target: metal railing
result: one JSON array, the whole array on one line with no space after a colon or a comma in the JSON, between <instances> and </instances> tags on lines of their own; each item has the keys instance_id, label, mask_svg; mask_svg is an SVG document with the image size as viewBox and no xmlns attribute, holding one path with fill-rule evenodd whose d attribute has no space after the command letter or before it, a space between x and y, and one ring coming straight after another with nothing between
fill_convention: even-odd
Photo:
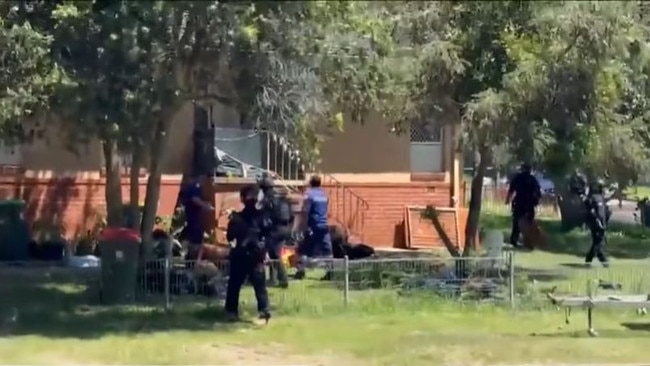
<instances>
[{"instance_id":1,"label":"metal railing","mask_svg":"<svg viewBox=\"0 0 650 366\"><path fill-rule=\"evenodd\" d=\"M310 167L306 163L303 157L301 157L298 149L294 148L288 139L271 131L263 131L264 140L266 145L265 150L265 169L273 172L277 175L288 181L306 181L306 172Z\"/></svg>"},{"instance_id":2,"label":"metal railing","mask_svg":"<svg viewBox=\"0 0 650 366\"><path fill-rule=\"evenodd\" d=\"M298 193L301 188L296 186L296 182L305 183L309 171L313 171L313 166L308 165L296 149L287 138L271 131L264 131L232 129L220 129L219 133L229 136L219 136L216 140L218 150L222 148L233 155L224 155L220 169L230 174L259 178L265 172L270 172L277 178L276 182L292 193ZM365 220L365 212L370 208L366 201L331 175L321 174L324 186L328 188L330 196L330 217L347 228L349 232L362 240ZM258 161L261 167L256 167L254 161ZM249 144L249 148L242 148L245 144ZM261 155L261 159L257 158Z\"/></svg>"},{"instance_id":3,"label":"metal railing","mask_svg":"<svg viewBox=\"0 0 650 366\"><path fill-rule=\"evenodd\" d=\"M329 195L330 203L329 213L333 219L341 224L349 230L350 234L356 236L359 240L363 241L363 237L365 228L365 215L369 207L369 203L334 177L327 174L321 174L323 186L327 187Z\"/></svg>"}]
</instances>

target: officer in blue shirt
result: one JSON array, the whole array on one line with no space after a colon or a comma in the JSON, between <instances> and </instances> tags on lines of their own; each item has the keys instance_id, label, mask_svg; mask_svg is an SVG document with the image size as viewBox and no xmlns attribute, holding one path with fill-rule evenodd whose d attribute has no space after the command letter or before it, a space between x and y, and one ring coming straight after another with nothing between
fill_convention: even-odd
<instances>
[{"instance_id":1,"label":"officer in blue shirt","mask_svg":"<svg viewBox=\"0 0 650 366\"><path fill-rule=\"evenodd\" d=\"M183 230L182 237L183 240L189 242L188 259L193 259L198 253L202 244L204 232L203 221L203 213L206 211L214 211L214 207L207 202L203 201L202 196L202 181L207 181L207 175L203 174L199 174L195 176L186 184L181 193L181 199L184 210L186 220L186 224Z\"/></svg>"},{"instance_id":2,"label":"officer in blue shirt","mask_svg":"<svg viewBox=\"0 0 650 366\"><path fill-rule=\"evenodd\" d=\"M299 279L305 277L304 266L307 258L323 257L332 258L332 244L327 221L328 211L328 197L321 188L321 178L318 176L312 176L309 183L310 187L306 192L304 198L303 209L304 221L307 225L307 233L303 247L301 249L301 267L297 272L295 277Z\"/></svg>"}]
</instances>

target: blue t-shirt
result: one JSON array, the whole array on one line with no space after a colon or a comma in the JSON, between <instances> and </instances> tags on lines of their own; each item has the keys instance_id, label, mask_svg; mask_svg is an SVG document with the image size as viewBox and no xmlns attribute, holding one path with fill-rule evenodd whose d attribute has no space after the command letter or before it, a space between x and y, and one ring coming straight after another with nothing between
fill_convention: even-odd
<instances>
[{"instance_id":1,"label":"blue t-shirt","mask_svg":"<svg viewBox=\"0 0 650 366\"><path fill-rule=\"evenodd\" d=\"M306 191L304 204L307 214L307 227L319 229L327 228L328 198L323 190L319 188L311 188Z\"/></svg>"},{"instance_id":2,"label":"blue t-shirt","mask_svg":"<svg viewBox=\"0 0 650 366\"><path fill-rule=\"evenodd\" d=\"M186 220L186 225L185 232L188 240L194 242L202 240L203 235L202 220L202 208L192 200L196 197L201 198L202 196L201 188L199 183L195 181L186 186L182 194L182 201L184 208Z\"/></svg>"}]
</instances>

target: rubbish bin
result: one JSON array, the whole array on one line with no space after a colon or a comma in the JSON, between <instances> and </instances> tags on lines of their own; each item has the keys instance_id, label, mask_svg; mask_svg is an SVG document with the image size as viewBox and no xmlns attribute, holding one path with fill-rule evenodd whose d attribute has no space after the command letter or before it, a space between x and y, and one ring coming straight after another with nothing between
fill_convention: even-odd
<instances>
[{"instance_id":1,"label":"rubbish bin","mask_svg":"<svg viewBox=\"0 0 650 366\"><path fill-rule=\"evenodd\" d=\"M29 227L23 216L23 211L25 207L25 202L21 200L6 200L0 202L0 261L25 261L29 259L29 248L30 238Z\"/></svg>"},{"instance_id":2,"label":"rubbish bin","mask_svg":"<svg viewBox=\"0 0 650 366\"><path fill-rule=\"evenodd\" d=\"M121 304L133 302L135 300L138 274L141 237L138 231L125 228L108 228L103 230L100 236L101 263L102 283L102 302L109 304Z\"/></svg>"},{"instance_id":3,"label":"rubbish bin","mask_svg":"<svg viewBox=\"0 0 650 366\"><path fill-rule=\"evenodd\" d=\"M646 227L650 227L650 201L646 198L638 202L638 209L639 207L640 216L640 220L643 226Z\"/></svg>"}]
</instances>

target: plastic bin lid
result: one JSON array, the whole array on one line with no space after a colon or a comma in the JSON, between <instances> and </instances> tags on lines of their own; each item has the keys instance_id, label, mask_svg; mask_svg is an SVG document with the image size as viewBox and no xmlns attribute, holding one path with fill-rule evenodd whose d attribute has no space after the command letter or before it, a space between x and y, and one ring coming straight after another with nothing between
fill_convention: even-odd
<instances>
[{"instance_id":1,"label":"plastic bin lid","mask_svg":"<svg viewBox=\"0 0 650 366\"><path fill-rule=\"evenodd\" d=\"M24 200L16 199L8 199L4 200L0 200L0 207L8 207L13 206L22 208L26 206L26 202Z\"/></svg>"},{"instance_id":2,"label":"plastic bin lid","mask_svg":"<svg viewBox=\"0 0 650 366\"><path fill-rule=\"evenodd\" d=\"M104 242L109 241L126 241L141 242L141 237L139 231L133 229L127 228L105 228L101 233L99 239Z\"/></svg>"}]
</instances>

